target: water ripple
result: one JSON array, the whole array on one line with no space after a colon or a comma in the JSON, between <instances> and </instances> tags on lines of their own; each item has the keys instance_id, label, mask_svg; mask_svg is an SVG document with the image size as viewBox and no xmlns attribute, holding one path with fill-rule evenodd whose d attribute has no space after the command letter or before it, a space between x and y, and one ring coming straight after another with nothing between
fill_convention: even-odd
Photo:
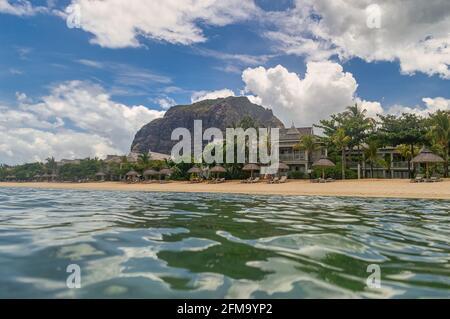
<instances>
[{"instance_id":1,"label":"water ripple","mask_svg":"<svg viewBox=\"0 0 450 319\"><path fill-rule=\"evenodd\" d=\"M450 201L291 196L258 196L209 194L154 193L20 189L1 188L0 193L0 297L46 297L87 298L91 297L242 298L370 297L385 298L450 297ZM82 289L71 290L66 287L66 266L73 263L80 265L82 272ZM378 264L381 268L381 289L366 287L368 264Z\"/></svg>"}]
</instances>

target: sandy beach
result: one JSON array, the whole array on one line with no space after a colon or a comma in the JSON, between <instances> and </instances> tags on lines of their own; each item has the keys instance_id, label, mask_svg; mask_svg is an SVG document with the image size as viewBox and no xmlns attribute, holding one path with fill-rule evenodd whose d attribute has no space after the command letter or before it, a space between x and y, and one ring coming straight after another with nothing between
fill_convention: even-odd
<instances>
[{"instance_id":1,"label":"sandy beach","mask_svg":"<svg viewBox=\"0 0 450 319\"><path fill-rule=\"evenodd\" d=\"M363 180L355 180L337 181L330 183L324 183L318 184L303 180L291 180L284 184L269 184L265 183L249 184L242 184L238 181L228 181L222 184L209 184L205 183L195 184L191 184L187 182L172 182L161 184L157 183L147 184L128 184L119 182L67 183L16 183L14 182L0 183L0 187L10 187L56 189L91 190L126 191L165 192L199 192L222 193L249 194L300 195L366 197L403 198L446 199L450 199L450 178L438 183L410 183L409 180L402 179L390 180L365 179Z\"/></svg>"}]
</instances>

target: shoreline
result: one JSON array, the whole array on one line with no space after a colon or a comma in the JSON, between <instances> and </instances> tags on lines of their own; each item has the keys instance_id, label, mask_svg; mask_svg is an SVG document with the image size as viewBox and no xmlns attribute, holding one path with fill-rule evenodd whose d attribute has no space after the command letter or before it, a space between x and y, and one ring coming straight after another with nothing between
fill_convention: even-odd
<instances>
[{"instance_id":1,"label":"shoreline","mask_svg":"<svg viewBox=\"0 0 450 319\"><path fill-rule=\"evenodd\" d=\"M262 195L311 196L355 197L388 198L429 199L439 199L450 200L450 179L446 179L442 182L434 183L411 183L406 179L395 179L391 180L379 179L365 179L361 180L353 180L337 181L330 183L311 183L307 180L291 180L283 184L268 184L264 182L252 184L242 184L238 181L230 181L220 184L210 184L204 183L196 184L175 181L161 184L157 183L145 184L128 184L120 182L63 183L55 182L0 182L0 188L24 188L70 190L113 191L165 192L202 193L212 193Z\"/></svg>"}]
</instances>

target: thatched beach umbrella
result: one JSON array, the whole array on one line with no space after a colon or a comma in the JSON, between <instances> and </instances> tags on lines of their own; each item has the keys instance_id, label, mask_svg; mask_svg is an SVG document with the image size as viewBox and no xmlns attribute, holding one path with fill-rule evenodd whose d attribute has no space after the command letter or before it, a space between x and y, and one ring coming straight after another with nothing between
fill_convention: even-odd
<instances>
[{"instance_id":1,"label":"thatched beach umbrella","mask_svg":"<svg viewBox=\"0 0 450 319\"><path fill-rule=\"evenodd\" d=\"M443 158L433 153L428 149L425 147L423 147L419 154L412 159L413 164L414 163L425 163L426 165L426 178L429 178L429 164L441 163L445 162Z\"/></svg>"},{"instance_id":2,"label":"thatched beach umbrella","mask_svg":"<svg viewBox=\"0 0 450 319\"><path fill-rule=\"evenodd\" d=\"M41 176L42 180L46 180L48 183L48 180L51 176L48 174L46 173Z\"/></svg>"},{"instance_id":3,"label":"thatched beach umbrella","mask_svg":"<svg viewBox=\"0 0 450 319\"><path fill-rule=\"evenodd\" d=\"M158 172L159 174L159 178L161 182L161 175L169 175L173 174L173 173L172 169L166 168L162 169Z\"/></svg>"},{"instance_id":4,"label":"thatched beach umbrella","mask_svg":"<svg viewBox=\"0 0 450 319\"><path fill-rule=\"evenodd\" d=\"M289 170L289 166L287 164L280 162L278 166L278 170Z\"/></svg>"},{"instance_id":5,"label":"thatched beach umbrella","mask_svg":"<svg viewBox=\"0 0 450 319\"><path fill-rule=\"evenodd\" d=\"M132 170L130 171L125 175L127 179L133 179L139 176L139 173L135 172L137 171Z\"/></svg>"},{"instance_id":6,"label":"thatched beach umbrella","mask_svg":"<svg viewBox=\"0 0 450 319\"><path fill-rule=\"evenodd\" d=\"M190 174L201 174L203 172L202 169L198 168L200 167L194 166L187 171Z\"/></svg>"},{"instance_id":7,"label":"thatched beach umbrella","mask_svg":"<svg viewBox=\"0 0 450 319\"><path fill-rule=\"evenodd\" d=\"M152 169L148 169L146 170L145 170L143 174L145 178L149 177L149 176L151 177L159 174L158 173L158 172Z\"/></svg>"},{"instance_id":8,"label":"thatched beach umbrella","mask_svg":"<svg viewBox=\"0 0 450 319\"><path fill-rule=\"evenodd\" d=\"M99 172L95 174L95 177L102 179L100 180L102 181L106 180L105 179L106 174L102 172Z\"/></svg>"},{"instance_id":9,"label":"thatched beach umbrella","mask_svg":"<svg viewBox=\"0 0 450 319\"><path fill-rule=\"evenodd\" d=\"M169 175L173 174L173 173L172 169L164 168L165 169L161 169L159 172L160 175Z\"/></svg>"},{"instance_id":10,"label":"thatched beach umbrella","mask_svg":"<svg viewBox=\"0 0 450 319\"><path fill-rule=\"evenodd\" d=\"M251 173L251 178L253 178L253 171L259 171L260 169L260 168L257 164L251 163L250 164L246 164L242 169L244 171L250 171Z\"/></svg>"},{"instance_id":11,"label":"thatched beach umbrella","mask_svg":"<svg viewBox=\"0 0 450 319\"><path fill-rule=\"evenodd\" d=\"M284 163L280 162L279 164L278 162L278 175L280 175L280 172L284 171L288 171L290 169L288 165Z\"/></svg>"},{"instance_id":12,"label":"thatched beach umbrella","mask_svg":"<svg viewBox=\"0 0 450 319\"><path fill-rule=\"evenodd\" d=\"M335 164L327 158L326 157L322 157L311 165L314 167L321 168L322 170L322 177L324 180L325 176L325 172L324 174L325 168L326 168L335 166Z\"/></svg>"},{"instance_id":13,"label":"thatched beach umbrella","mask_svg":"<svg viewBox=\"0 0 450 319\"><path fill-rule=\"evenodd\" d=\"M217 165L213 167L210 170L211 173L216 173L218 178L220 173L225 173L226 171L227 170L223 167L219 165Z\"/></svg>"}]
</instances>

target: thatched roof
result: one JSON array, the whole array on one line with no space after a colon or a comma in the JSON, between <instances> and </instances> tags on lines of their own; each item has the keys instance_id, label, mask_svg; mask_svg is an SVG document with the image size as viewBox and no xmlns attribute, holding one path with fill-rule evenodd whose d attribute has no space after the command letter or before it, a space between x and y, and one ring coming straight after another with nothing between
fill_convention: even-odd
<instances>
[{"instance_id":1,"label":"thatched roof","mask_svg":"<svg viewBox=\"0 0 450 319\"><path fill-rule=\"evenodd\" d=\"M210 170L210 172L215 173L225 173L226 171L227 170L223 167L219 165L217 165L213 167Z\"/></svg>"},{"instance_id":2,"label":"thatched roof","mask_svg":"<svg viewBox=\"0 0 450 319\"><path fill-rule=\"evenodd\" d=\"M165 169L161 169L159 172L159 174L164 175L170 175L174 172L170 169L166 168Z\"/></svg>"},{"instance_id":3,"label":"thatched roof","mask_svg":"<svg viewBox=\"0 0 450 319\"><path fill-rule=\"evenodd\" d=\"M242 169L242 170L247 171L261 170L260 169L260 168L257 164L251 163L250 164L246 164Z\"/></svg>"},{"instance_id":4,"label":"thatched roof","mask_svg":"<svg viewBox=\"0 0 450 319\"><path fill-rule=\"evenodd\" d=\"M195 166L191 168L186 172L191 173L197 174L202 173L202 169L198 168L200 167Z\"/></svg>"},{"instance_id":5,"label":"thatched roof","mask_svg":"<svg viewBox=\"0 0 450 319\"><path fill-rule=\"evenodd\" d=\"M136 171L132 170L130 171L125 175L128 176L139 176L139 175Z\"/></svg>"},{"instance_id":6,"label":"thatched roof","mask_svg":"<svg viewBox=\"0 0 450 319\"><path fill-rule=\"evenodd\" d=\"M433 153L428 149L425 147L424 147L417 156L415 156L412 160L413 163L443 163L444 161L445 160L441 157Z\"/></svg>"},{"instance_id":7,"label":"thatched roof","mask_svg":"<svg viewBox=\"0 0 450 319\"><path fill-rule=\"evenodd\" d=\"M144 171L143 175L146 176L150 176L157 175L158 173L158 172L152 169L146 169L148 170Z\"/></svg>"},{"instance_id":8,"label":"thatched roof","mask_svg":"<svg viewBox=\"0 0 450 319\"><path fill-rule=\"evenodd\" d=\"M35 177L33 178L40 178L42 176L38 174L37 174L33 176Z\"/></svg>"},{"instance_id":9,"label":"thatched roof","mask_svg":"<svg viewBox=\"0 0 450 319\"><path fill-rule=\"evenodd\" d=\"M289 170L289 166L287 164L283 163L280 162L278 165L278 170Z\"/></svg>"},{"instance_id":10,"label":"thatched roof","mask_svg":"<svg viewBox=\"0 0 450 319\"><path fill-rule=\"evenodd\" d=\"M322 157L311 165L314 167L334 167L335 165L334 163L325 157Z\"/></svg>"},{"instance_id":11,"label":"thatched roof","mask_svg":"<svg viewBox=\"0 0 450 319\"><path fill-rule=\"evenodd\" d=\"M94 175L98 177L102 177L106 176L106 174L102 172L99 172Z\"/></svg>"},{"instance_id":12,"label":"thatched roof","mask_svg":"<svg viewBox=\"0 0 450 319\"><path fill-rule=\"evenodd\" d=\"M46 173L41 176L43 178L47 178L52 177L48 174Z\"/></svg>"}]
</instances>

